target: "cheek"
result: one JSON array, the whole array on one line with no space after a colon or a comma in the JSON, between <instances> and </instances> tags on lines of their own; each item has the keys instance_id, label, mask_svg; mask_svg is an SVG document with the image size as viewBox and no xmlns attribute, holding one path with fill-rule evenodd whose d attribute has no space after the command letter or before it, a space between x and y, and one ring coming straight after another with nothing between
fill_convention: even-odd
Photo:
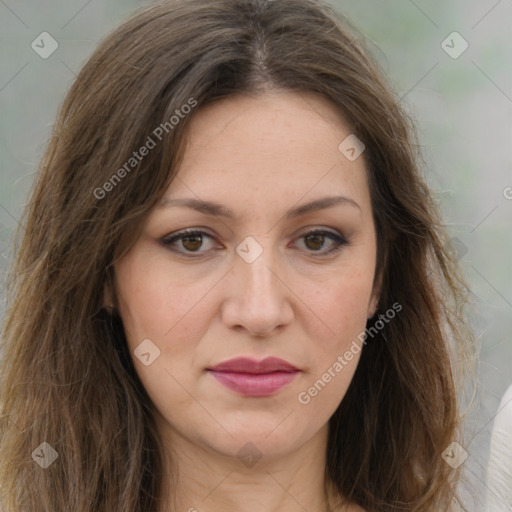
<instances>
[{"instance_id":1,"label":"cheek","mask_svg":"<svg viewBox=\"0 0 512 512\"><path fill-rule=\"evenodd\" d=\"M140 337L158 340L159 345L163 345L166 340L175 337L178 331L180 339L187 336L194 325L198 327L197 320L204 317L201 313L201 300L209 283L197 279L192 283L184 273L169 272L168 263L165 258L159 258L137 254L133 257L124 259L116 269L116 288L118 292L120 314L123 320L129 344L133 345ZM192 317L196 322L191 322Z\"/></svg>"},{"instance_id":2,"label":"cheek","mask_svg":"<svg viewBox=\"0 0 512 512\"><path fill-rule=\"evenodd\" d=\"M311 365L310 370L296 398L300 407L307 407L312 414L322 418L333 413L346 393L357 367L363 348L362 341L367 322L368 306L372 292L373 278L370 261L368 268L351 268L339 273L336 279L332 278L325 282L325 286L315 287L315 291L305 298L304 302L316 315L311 315L312 323L309 328L311 340L315 343L311 348ZM317 336L313 338L313 323L318 327Z\"/></svg>"},{"instance_id":3,"label":"cheek","mask_svg":"<svg viewBox=\"0 0 512 512\"><path fill-rule=\"evenodd\" d=\"M188 407L192 405L190 396L184 392L179 382L187 382L192 376L192 372L195 345L200 338L203 327L199 320L208 313L202 309L200 300L205 291L197 282L195 287L183 282L184 277L168 271L168 264L164 258L157 258L141 251L135 251L116 266L116 286L119 311L125 331L129 351L136 371L145 389L159 410L166 411L170 407L169 396L173 396L172 407Z\"/></svg>"},{"instance_id":4,"label":"cheek","mask_svg":"<svg viewBox=\"0 0 512 512\"><path fill-rule=\"evenodd\" d=\"M311 297L313 306L311 308L322 321L322 335L314 338L315 346L311 348L311 367L296 397L299 409L303 408L312 417L317 417L319 422L326 421L334 412L344 397L356 371L363 347L362 341L367 321L367 307L372 288L370 280L353 274L342 281L339 286L330 288Z\"/></svg>"},{"instance_id":5,"label":"cheek","mask_svg":"<svg viewBox=\"0 0 512 512\"><path fill-rule=\"evenodd\" d=\"M305 307L311 311L310 316L312 321L316 320L321 331L317 332L322 339L330 340L330 345L341 347L352 337L365 329L368 313L368 308L372 293L373 273L357 269L348 269L339 273L336 277L332 277L320 285L315 283L312 287L304 287L300 296Z\"/></svg>"}]
</instances>

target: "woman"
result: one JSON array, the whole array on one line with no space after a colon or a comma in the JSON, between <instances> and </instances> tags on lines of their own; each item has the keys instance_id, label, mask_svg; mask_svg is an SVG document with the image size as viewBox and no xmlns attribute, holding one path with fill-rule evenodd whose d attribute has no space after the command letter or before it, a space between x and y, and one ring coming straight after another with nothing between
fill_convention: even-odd
<instances>
[{"instance_id":1,"label":"woman","mask_svg":"<svg viewBox=\"0 0 512 512\"><path fill-rule=\"evenodd\" d=\"M103 41L82 70L62 106L28 206L9 295L10 309L6 319L0 401L2 405L0 478L3 511L261 511L447 511L456 501L461 452L459 396L465 373L454 363L471 357L472 339L463 322L464 288L432 198L420 172L412 124L344 19L329 6L312 0L189 0L159 2L144 8Z\"/></svg>"}]
</instances>

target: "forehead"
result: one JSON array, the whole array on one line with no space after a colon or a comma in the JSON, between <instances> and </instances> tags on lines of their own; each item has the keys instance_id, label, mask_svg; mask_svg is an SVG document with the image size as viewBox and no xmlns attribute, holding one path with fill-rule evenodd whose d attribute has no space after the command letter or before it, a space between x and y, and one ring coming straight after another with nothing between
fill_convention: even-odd
<instances>
[{"instance_id":1,"label":"forehead","mask_svg":"<svg viewBox=\"0 0 512 512\"><path fill-rule=\"evenodd\" d=\"M286 153L288 157L294 159L294 154L301 156L308 152L318 159L322 153L336 154L338 138L351 134L351 129L348 122L334 104L322 96L310 93L283 91L276 91L256 96L237 95L228 97L202 107L196 112L190 123L188 135L188 144L192 152L196 154L202 151L228 150L236 154L247 154L259 159L264 159L268 154L279 155Z\"/></svg>"},{"instance_id":2,"label":"forehead","mask_svg":"<svg viewBox=\"0 0 512 512\"><path fill-rule=\"evenodd\" d=\"M343 195L359 203L369 201L364 157L351 161L340 151L339 146L351 133L351 128L329 101L319 95L290 92L274 92L259 96L232 96L202 107L195 114L188 128L184 157L175 179L164 196L164 202L175 198L215 199L220 203L255 207L263 205L298 202L301 198L313 200L321 196Z\"/></svg>"}]
</instances>

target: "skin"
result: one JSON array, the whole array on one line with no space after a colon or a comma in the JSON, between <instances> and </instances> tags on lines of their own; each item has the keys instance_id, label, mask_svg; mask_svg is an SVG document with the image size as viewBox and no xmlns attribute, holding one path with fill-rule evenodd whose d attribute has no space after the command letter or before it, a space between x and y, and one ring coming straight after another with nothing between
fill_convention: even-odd
<instances>
[{"instance_id":1,"label":"skin","mask_svg":"<svg viewBox=\"0 0 512 512\"><path fill-rule=\"evenodd\" d=\"M176 511L323 512L328 510L363 511L354 504L330 506L323 490L328 421L344 397L359 360L360 352L307 404L299 403L298 394L308 390L350 347L375 311L379 293L373 286L376 264L376 240L364 156L350 162L337 148L352 131L327 100L312 94L275 91L256 97L230 97L202 108L192 119L184 161L164 198L193 198L218 202L235 211L233 220L205 214L185 207L161 204L152 211L137 242L116 265L115 296L136 370L155 406L157 423L168 456L165 494L173 497L160 512ZM239 355L261 359L271 355L285 359L302 370L292 382L271 397L245 397L223 386L204 369ZM290 219L283 218L289 209L332 194L345 196L358 205L347 202ZM311 240L302 236L314 228L344 235L348 241L337 253L321 256L337 244L328 237ZM177 240L172 247L182 255L163 245L160 240L187 227L207 232L202 238ZM147 338L160 350L160 355L146 367L133 352ZM250 235L264 251L249 264L235 250ZM249 467L236 454L250 442L249 454L262 457ZM172 481L170 470L180 477Z\"/></svg>"}]
</instances>

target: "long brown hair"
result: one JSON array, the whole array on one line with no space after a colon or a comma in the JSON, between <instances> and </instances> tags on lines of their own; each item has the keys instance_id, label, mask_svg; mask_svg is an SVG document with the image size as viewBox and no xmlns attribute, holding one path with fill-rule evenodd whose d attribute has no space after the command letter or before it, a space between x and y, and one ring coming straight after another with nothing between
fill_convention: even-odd
<instances>
[{"instance_id":1,"label":"long brown hair","mask_svg":"<svg viewBox=\"0 0 512 512\"><path fill-rule=\"evenodd\" d=\"M3 330L0 401L0 486L3 511L156 512L161 501L163 449L153 421L153 406L134 371L120 318L103 310L104 287L113 282L113 264L133 243L146 216L169 185L182 159L187 125L202 105L235 94L263 94L270 89L317 93L330 100L366 147L364 151L378 240L378 279L382 287L379 312L385 312L397 301L404 309L365 346L350 388L329 423L326 482L341 495L355 501L370 512L447 510L457 495L458 470L453 470L442 457L443 450L459 438L461 421L459 397L473 349L472 337L464 322L465 289L435 203L425 183L414 125L385 81L378 65L365 49L354 27L328 4L313 0L168 0L145 6L103 41L84 66L61 107L23 219L24 226L8 288L8 310ZM150 142L155 144L144 156L137 151ZM49 462L44 470L36 459Z\"/></svg>"}]
</instances>

